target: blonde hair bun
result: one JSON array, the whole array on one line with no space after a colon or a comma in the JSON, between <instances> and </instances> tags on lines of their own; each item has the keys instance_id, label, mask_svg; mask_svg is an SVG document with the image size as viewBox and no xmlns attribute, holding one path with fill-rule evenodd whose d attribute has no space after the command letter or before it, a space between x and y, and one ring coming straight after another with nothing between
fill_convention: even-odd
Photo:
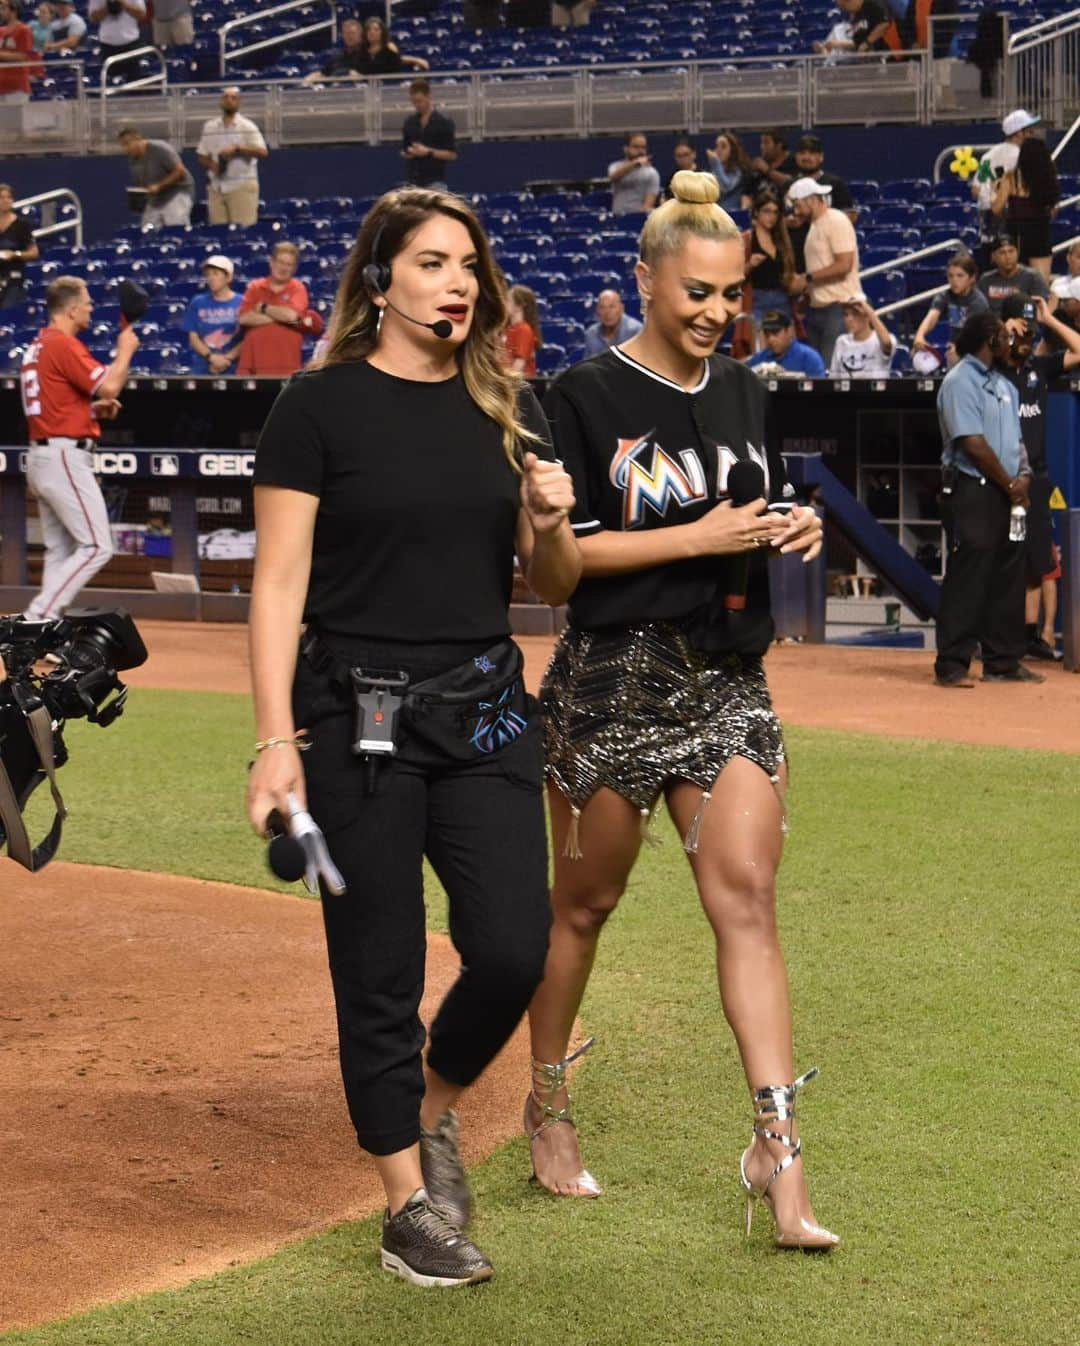
<instances>
[{"instance_id":1,"label":"blonde hair bun","mask_svg":"<svg viewBox=\"0 0 1080 1346\"><path fill-rule=\"evenodd\" d=\"M689 204L700 204L705 205L718 203L719 198L719 184L714 174L687 170L681 170L674 175L670 184L670 189L677 201Z\"/></svg>"}]
</instances>

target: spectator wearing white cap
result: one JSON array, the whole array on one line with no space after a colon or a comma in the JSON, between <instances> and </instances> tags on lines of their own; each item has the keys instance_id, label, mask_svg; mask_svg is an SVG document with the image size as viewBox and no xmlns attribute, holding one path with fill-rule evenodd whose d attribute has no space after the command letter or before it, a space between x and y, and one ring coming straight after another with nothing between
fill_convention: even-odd
<instances>
[{"instance_id":1,"label":"spectator wearing white cap","mask_svg":"<svg viewBox=\"0 0 1080 1346\"><path fill-rule=\"evenodd\" d=\"M195 296L189 303L183 321L183 330L187 332L190 347L200 359L203 366L199 372L220 375L228 373L237 360L243 335L238 324L238 315L242 299L231 287L234 271L233 262L224 255L216 254L207 258L202 266L207 286L206 291Z\"/></svg>"},{"instance_id":2,"label":"spectator wearing white cap","mask_svg":"<svg viewBox=\"0 0 1080 1346\"><path fill-rule=\"evenodd\" d=\"M1005 116L1002 122L1003 140L989 149L981 158L978 171L972 181L971 190L980 211L980 241L983 246L980 264L985 266L989 255L985 247L1000 228L991 211L994 184L1006 174L1015 170L1018 161L1020 145L1034 134L1041 122L1040 118L1023 109L1017 109Z\"/></svg>"},{"instance_id":3,"label":"spectator wearing white cap","mask_svg":"<svg viewBox=\"0 0 1080 1346\"><path fill-rule=\"evenodd\" d=\"M204 124L196 152L200 164L208 173L207 217L210 224L234 223L246 226L257 223L259 199L258 161L267 158L268 152L263 135L255 123L239 113L241 91L234 85L221 91L221 115L210 119Z\"/></svg>"},{"instance_id":4,"label":"spectator wearing white cap","mask_svg":"<svg viewBox=\"0 0 1080 1346\"><path fill-rule=\"evenodd\" d=\"M852 296L841 305L845 330L836 338L829 369L832 378L887 378L890 374L895 345L894 339L867 301L863 294Z\"/></svg>"},{"instance_id":5,"label":"spectator wearing white cap","mask_svg":"<svg viewBox=\"0 0 1080 1346\"><path fill-rule=\"evenodd\" d=\"M809 293L809 303L805 326L808 343L818 351L827 367L831 361L836 338L844 331L843 303L859 291L859 268L858 247L854 227L847 215L831 206L831 190L828 184L809 177L797 178L787 192L797 222L810 222L804 248L805 272L793 278L788 288L792 294Z\"/></svg>"}]
</instances>

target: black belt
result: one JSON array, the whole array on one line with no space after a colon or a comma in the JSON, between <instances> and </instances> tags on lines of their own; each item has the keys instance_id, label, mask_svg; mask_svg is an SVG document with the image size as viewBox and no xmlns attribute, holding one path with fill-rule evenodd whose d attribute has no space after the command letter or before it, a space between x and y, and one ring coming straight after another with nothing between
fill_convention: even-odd
<instances>
[{"instance_id":1,"label":"black belt","mask_svg":"<svg viewBox=\"0 0 1080 1346\"><path fill-rule=\"evenodd\" d=\"M74 439L72 446L79 449L90 450L94 448L94 441L90 438L82 438L78 439ZM56 436L50 438L31 441L31 447L49 447L52 443L54 439L72 438L68 436Z\"/></svg>"}]
</instances>

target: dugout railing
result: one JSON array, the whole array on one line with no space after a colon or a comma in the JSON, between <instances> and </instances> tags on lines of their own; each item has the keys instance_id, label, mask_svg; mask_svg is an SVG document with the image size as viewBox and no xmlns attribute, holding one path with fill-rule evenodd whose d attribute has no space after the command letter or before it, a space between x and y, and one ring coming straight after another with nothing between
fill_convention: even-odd
<instances>
[{"instance_id":1,"label":"dugout railing","mask_svg":"<svg viewBox=\"0 0 1080 1346\"><path fill-rule=\"evenodd\" d=\"M123 604L137 615L244 621L251 573L251 485L258 432L280 387L280 380L139 377L128 380L121 419L106 426L97 464L120 551L87 600ZM883 460L882 447L901 423L918 449L919 472L934 484L941 449L936 414L937 379L814 379L767 377L779 447L811 497L827 508L830 518L828 557L818 566L803 566L799 558L784 558L785 568L775 572L780 634L805 639L823 638L827 578L849 575L855 567L925 620L933 612L934 573L907 548L904 529L882 524L860 463ZM17 379L0 378L0 422L10 428L0 449L0 610L23 611L40 575L41 547L24 479L26 446L9 442L22 421ZM1080 499L1080 376L1056 385L1049 398L1046 441L1050 474L1074 508ZM1068 576L1062 595L1063 628L1074 642L1080 632L1080 544L1071 515L1056 511ZM550 633L557 619L541 604L521 602L514 609L518 631ZM196 577L191 593L158 594L151 581L151 571ZM931 501L921 531L938 529ZM813 461L828 471L815 482L805 466Z\"/></svg>"}]
</instances>

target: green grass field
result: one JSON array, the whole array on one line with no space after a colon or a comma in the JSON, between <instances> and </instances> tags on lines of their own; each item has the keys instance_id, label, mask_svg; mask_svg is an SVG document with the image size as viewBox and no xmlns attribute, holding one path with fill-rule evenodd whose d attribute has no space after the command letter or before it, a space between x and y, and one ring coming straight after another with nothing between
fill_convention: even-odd
<instances>
[{"instance_id":1,"label":"green grass field","mask_svg":"<svg viewBox=\"0 0 1080 1346\"><path fill-rule=\"evenodd\" d=\"M406 1346L604 1346L608 1343L834 1346L1065 1342L1074 1334L1076 1145L1071 1136L1077 1062L1075 883L1080 786L1074 757L792 730L792 829L781 874L781 921L794 993L798 1066L821 1065L823 1075L802 1096L803 1136L817 1214L845 1240L829 1259L774 1252L765 1211L745 1242L736 1163L749 1131L748 1101L715 993L711 942L674 835L644 854L619 912L607 929L582 1018L599 1042L576 1079L587 1164L608 1189L600 1202L555 1201L529 1187L525 1141L514 1141L474 1170L477 1240L497 1265L492 1285L453 1293L421 1292L378 1271L376 1220L340 1227L258 1263L188 1286L3 1339L31 1346L166 1343L170 1346L359 1346L367 1342ZM139 692L123 722L106 732L80 724L69 732L74 755L62 778L73 809L62 858L267 884L260 846L246 829L240 806L251 719L243 697Z\"/></svg>"}]
</instances>

